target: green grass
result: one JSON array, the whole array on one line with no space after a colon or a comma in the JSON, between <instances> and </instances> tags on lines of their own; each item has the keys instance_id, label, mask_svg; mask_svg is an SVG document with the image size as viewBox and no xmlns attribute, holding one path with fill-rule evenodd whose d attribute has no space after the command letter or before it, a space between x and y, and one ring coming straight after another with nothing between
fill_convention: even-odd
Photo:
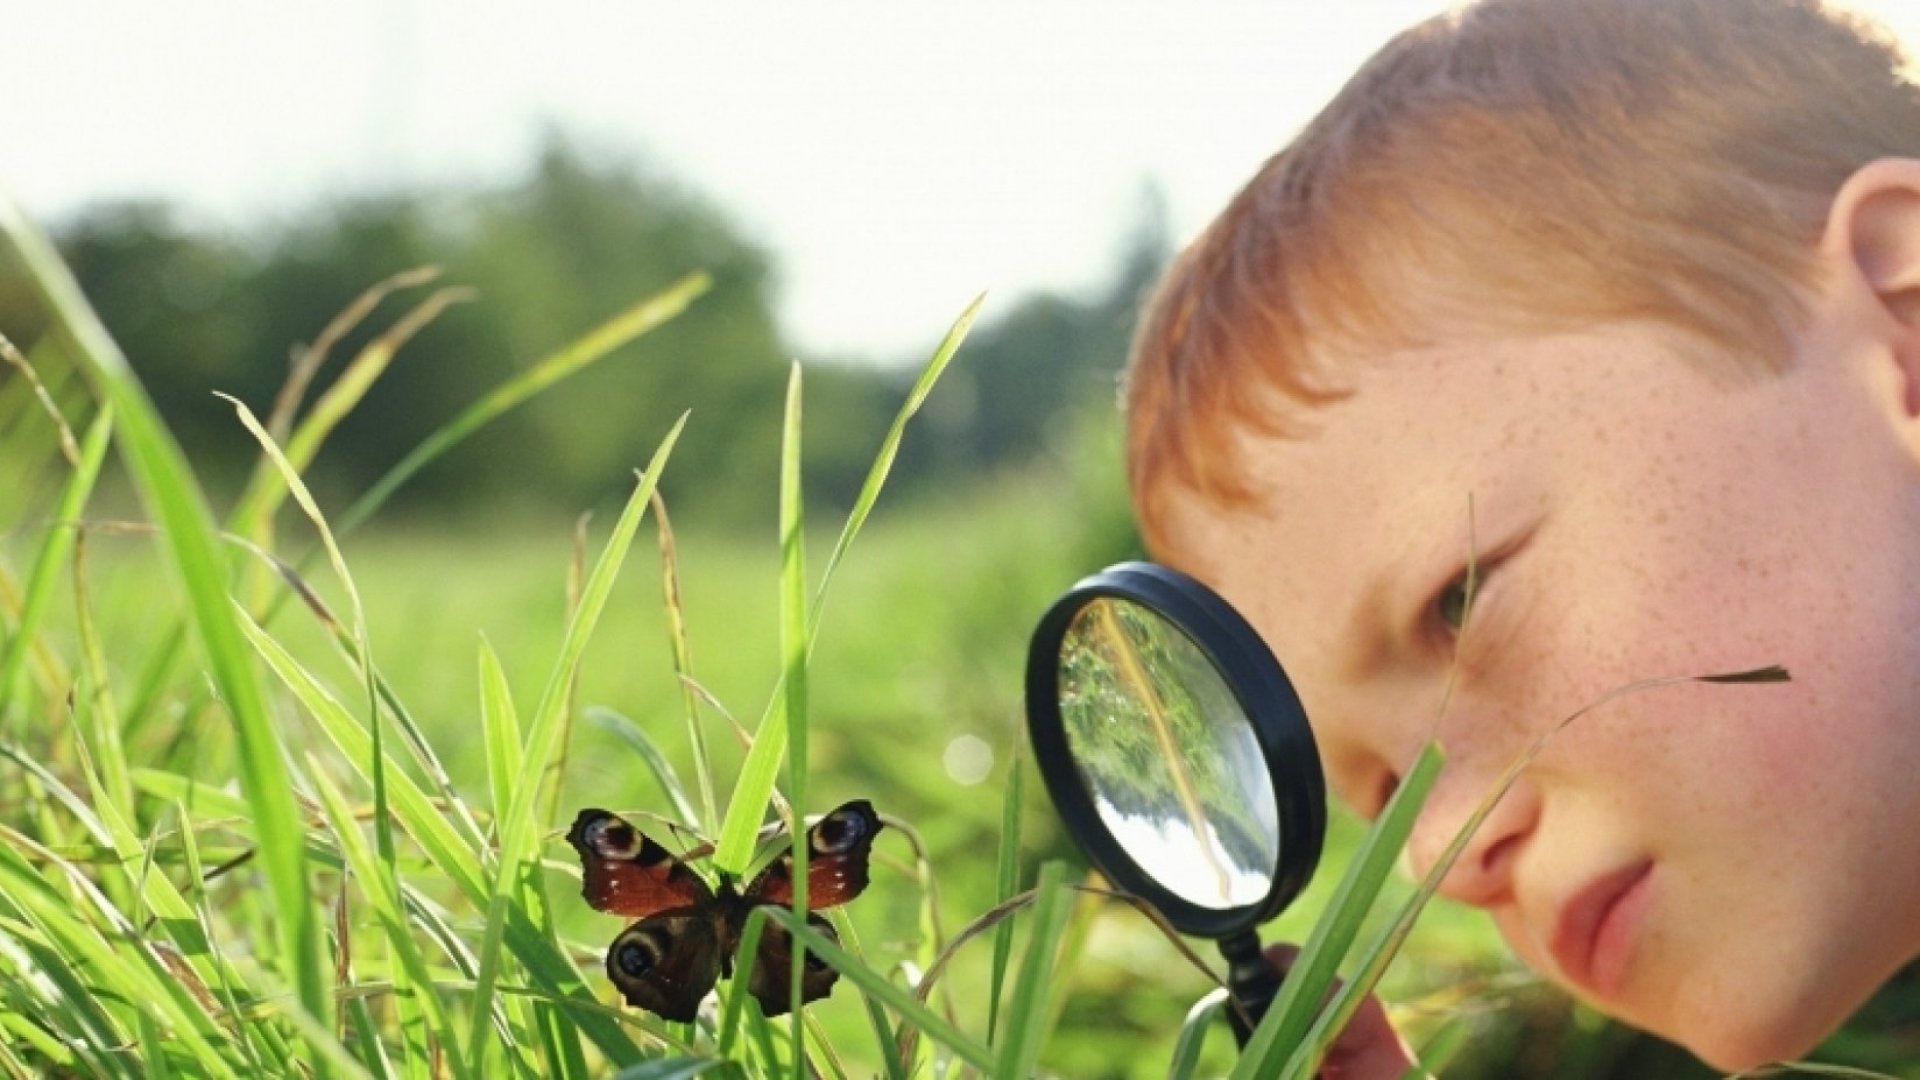
<instances>
[{"instance_id":1,"label":"green grass","mask_svg":"<svg viewBox=\"0 0 1920 1080\"><path fill-rule=\"evenodd\" d=\"M30 349L48 396L0 381L0 475L25 478L0 503L0 1075L199 1076L447 1076L938 1075L946 1066L993 1075L1179 1076L1223 1074L1237 1063L1223 1024L1182 1019L1214 985L1149 918L1095 895L1021 760L1020 671L1031 622L1058 590L1120 547L1112 419L1086 425L1072 461L877 511L894 453L979 307L969 307L875 444L875 468L848 516L804 512L804 376L793 371L781 475L686 481L764 484L781 497L779 531L762 537L669 529L658 491L679 428L646 434L619 515L585 525L504 511L483 521L382 521L378 511L410 478L489 420L698 300L700 277L636 304L472 403L371 491L337 512L312 500L300 472L406 339L456 296L444 290L413 304L304 410L293 392L261 423L236 402L263 458L225 529L137 383L37 233L6 211L0 225L29 264L61 331ZM678 820L690 830L651 829L672 848L711 832L715 866L744 870L784 796L797 815L865 796L888 817L868 894L835 912L837 947L785 910L765 914L844 972L838 991L786 1024L768 1024L737 981L710 1024L674 1025L619 1005L598 960L622 922L586 909L560 826L583 804ZM1338 817L1320 879L1265 935L1310 946L1241 1071L1308 1070L1319 991L1338 971L1403 1003L1499 968L1485 923L1444 908L1406 948L1415 962L1385 970L1428 892L1388 874L1423 788L1412 782L1370 840ZM1453 1047L1480 1026L1470 1000L1400 1014ZM986 783L956 780L942 753L961 734L983 738L998 754ZM381 284L341 317L348 326L432 277L410 273Z\"/></svg>"}]
</instances>

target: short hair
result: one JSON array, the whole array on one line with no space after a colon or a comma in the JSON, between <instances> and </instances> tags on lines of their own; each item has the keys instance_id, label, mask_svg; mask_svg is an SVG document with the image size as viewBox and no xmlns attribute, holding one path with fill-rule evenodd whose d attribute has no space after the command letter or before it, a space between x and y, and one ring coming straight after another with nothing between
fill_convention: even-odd
<instances>
[{"instance_id":1,"label":"short hair","mask_svg":"<svg viewBox=\"0 0 1920 1080\"><path fill-rule=\"evenodd\" d=\"M1427 317L1470 310L1477 325L1515 331L1565 329L1620 319L1658 320L1705 344L1698 361L1728 376L1782 370L1813 279L1813 250L1836 190L1859 167L1880 157L1920 155L1920 98L1899 45L1882 29L1813 0L1488 0L1409 28L1370 59L1291 144L1267 162L1224 211L1172 264L1142 314L1127 372L1128 472L1136 513L1150 549L1166 540L1163 500L1171 483L1227 507L1257 499L1230 445L1245 429L1284 434L1300 408L1341 394L1316 347L1375 348L1418 343Z\"/></svg>"}]
</instances>

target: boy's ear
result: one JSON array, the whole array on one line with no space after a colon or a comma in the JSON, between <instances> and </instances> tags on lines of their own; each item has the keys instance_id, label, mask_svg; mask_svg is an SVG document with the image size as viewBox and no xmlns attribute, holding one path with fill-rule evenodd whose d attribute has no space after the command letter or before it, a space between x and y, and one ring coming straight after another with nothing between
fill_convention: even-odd
<instances>
[{"instance_id":1,"label":"boy's ear","mask_svg":"<svg viewBox=\"0 0 1920 1080\"><path fill-rule=\"evenodd\" d=\"M1920 159L1890 158L1870 162L1851 175L1835 195L1821 246L1828 255L1839 260L1842 271L1850 270L1883 319L1893 353L1904 374L1906 412L1909 417L1920 418Z\"/></svg>"}]
</instances>

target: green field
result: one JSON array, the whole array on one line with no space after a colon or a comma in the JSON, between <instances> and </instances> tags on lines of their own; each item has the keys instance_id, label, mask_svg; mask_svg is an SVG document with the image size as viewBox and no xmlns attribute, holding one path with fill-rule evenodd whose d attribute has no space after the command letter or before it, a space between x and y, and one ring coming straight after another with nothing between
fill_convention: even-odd
<instances>
[{"instance_id":1,"label":"green field","mask_svg":"<svg viewBox=\"0 0 1920 1080\"><path fill-rule=\"evenodd\" d=\"M600 956L624 922L581 901L576 859L559 832L582 806L689 824L673 798L757 825L767 796L743 785L743 741L780 701L804 767L779 774L809 813L866 797L895 825L880 836L871 888L841 912L840 931L880 990L851 976L810 1013L809 1058L822 1075L930 1074L990 1054L1004 1071L1082 1077L1167 1075L1187 1009L1214 985L1149 920L1098 894L1042 890L1033 907L960 948L934 988L931 1017L902 1000L962 928L1041 876L1079 883L1085 866L1060 831L1024 753L1021 680L1028 631L1051 599L1080 575L1137 553L1127 524L1115 418L1095 413L1029 466L944 489L881 495L824 593L816 593L845 512L808 511L804 563L779 533L688 526L673 538L690 681L675 675L675 609L666 601L658 519L641 501L601 507L586 521L547 508L380 516L339 543L354 592L321 550L319 532L291 501L248 542L218 537L189 463L175 462L129 376L74 328L33 353L65 417L88 443L67 460L54 424L16 367L0 383L0 612L8 667L0 704L0 1070L12 1075L250 1075L301 1061L341 1075L607 1075L629 1058L632 1077L680 1075L644 1059L690 1055L783 1069L798 1030L748 1011L743 1035L671 1024L618 1005ZM1483 917L1443 904L1430 909L1381 988L1415 1042L1440 1032L1462 1044L1447 1075L1695 1076L1682 1058L1611 1028L1511 969ZM1359 826L1338 814L1319 880L1264 936L1304 940L1359 840ZM796 475L676 476L671 485L757 486L797 515ZM270 547L337 620L331 633L258 553ZM1189 1076L1225 1073L1235 1056L1221 1024ZM633 433L632 467L645 467L667 431ZM921 1029L918 1057L892 1058L893 1035ZM648 826L672 850L693 846L694 833ZM781 695L801 666L805 698Z\"/></svg>"}]
</instances>

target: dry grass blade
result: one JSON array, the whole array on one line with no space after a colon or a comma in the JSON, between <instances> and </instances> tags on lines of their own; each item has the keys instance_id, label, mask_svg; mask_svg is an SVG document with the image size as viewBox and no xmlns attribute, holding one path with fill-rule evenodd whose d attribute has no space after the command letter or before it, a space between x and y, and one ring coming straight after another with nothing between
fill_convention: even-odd
<instances>
[{"instance_id":1,"label":"dry grass blade","mask_svg":"<svg viewBox=\"0 0 1920 1080\"><path fill-rule=\"evenodd\" d=\"M472 297L471 289L448 288L435 291L360 350L345 370L315 404L307 416L284 441L285 464L262 458L230 519L235 530L263 537L272 518L289 491L285 475L304 473L334 429L356 407L405 344L451 305ZM266 437L279 446L282 440L266 431Z\"/></svg>"},{"instance_id":2,"label":"dry grass blade","mask_svg":"<svg viewBox=\"0 0 1920 1080\"><path fill-rule=\"evenodd\" d=\"M285 442L304 394L333 347L371 314L381 301L396 291L428 283L438 278L442 272L439 267L429 265L400 272L372 286L334 316L310 345L298 349L290 367L288 379L283 385L268 419L267 428L278 442Z\"/></svg>"},{"instance_id":3,"label":"dry grass blade","mask_svg":"<svg viewBox=\"0 0 1920 1080\"><path fill-rule=\"evenodd\" d=\"M652 507L656 521L662 566L662 585L675 673L681 689L685 720L688 729L703 817L698 824L711 829L719 820L705 733L699 717L699 700L696 696L690 640L687 633L678 566L677 548L671 523L664 500L656 489Z\"/></svg>"},{"instance_id":4,"label":"dry grass blade","mask_svg":"<svg viewBox=\"0 0 1920 1080\"><path fill-rule=\"evenodd\" d=\"M79 445L63 414L31 364L9 339L0 334L0 356L22 373L32 387L36 397L55 425L62 454L71 466L79 467L81 459Z\"/></svg>"}]
</instances>

